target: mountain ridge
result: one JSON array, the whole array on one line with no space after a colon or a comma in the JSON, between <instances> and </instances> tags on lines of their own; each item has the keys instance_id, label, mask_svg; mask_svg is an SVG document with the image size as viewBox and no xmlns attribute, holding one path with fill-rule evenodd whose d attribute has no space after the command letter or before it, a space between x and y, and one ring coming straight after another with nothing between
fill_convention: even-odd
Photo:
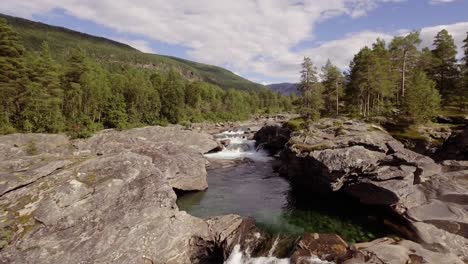
<instances>
[{"instance_id":1,"label":"mountain ridge","mask_svg":"<svg viewBox=\"0 0 468 264\"><path fill-rule=\"evenodd\" d=\"M298 95L298 84L296 83L291 83L283 82L285 83L281 83L271 84L267 85L268 88L275 92L279 93L283 95Z\"/></svg>"},{"instance_id":2,"label":"mountain ridge","mask_svg":"<svg viewBox=\"0 0 468 264\"><path fill-rule=\"evenodd\" d=\"M257 90L266 87L237 75L231 71L218 66L211 65L176 57L142 52L131 46L114 40L81 32L64 27L51 25L22 18L7 15L0 13L0 18L4 18L18 33L22 39L25 47L28 51L39 52L43 41L47 41L52 49L56 51L56 59L60 61L64 60L70 49L76 47L80 47L84 49L90 57L106 64L129 64L165 72L172 68L176 68L187 80L202 80L219 86L225 89L233 88L241 90Z\"/></svg>"}]
</instances>

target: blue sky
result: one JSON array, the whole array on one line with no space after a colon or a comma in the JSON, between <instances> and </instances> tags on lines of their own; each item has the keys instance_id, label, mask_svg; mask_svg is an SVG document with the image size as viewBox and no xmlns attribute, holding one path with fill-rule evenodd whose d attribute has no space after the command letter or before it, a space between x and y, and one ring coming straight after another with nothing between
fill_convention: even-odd
<instances>
[{"instance_id":1,"label":"blue sky","mask_svg":"<svg viewBox=\"0 0 468 264\"><path fill-rule=\"evenodd\" d=\"M468 30L468 0L336 0L328 1L306 0L239 0L235 1L213 0L188 0L182 1L148 0L122 0L118 1L106 0L63 0L59 1L43 0L20 1L14 0L3 0L0 4L0 12L69 28L94 35L106 37L129 44L145 52L169 55L225 67L242 76L261 83L290 82L297 81L300 62L304 56L309 56L319 68L329 59L345 71L351 57L364 45L369 45L378 37L389 41L392 36L414 29L421 30L422 46L430 46L434 35L444 27L454 36L459 47Z\"/></svg>"}]
</instances>

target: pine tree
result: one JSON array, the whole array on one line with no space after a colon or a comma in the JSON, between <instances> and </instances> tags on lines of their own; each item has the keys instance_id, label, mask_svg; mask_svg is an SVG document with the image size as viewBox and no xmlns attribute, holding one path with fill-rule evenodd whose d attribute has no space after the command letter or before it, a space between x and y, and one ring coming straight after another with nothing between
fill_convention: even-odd
<instances>
[{"instance_id":1,"label":"pine tree","mask_svg":"<svg viewBox=\"0 0 468 264\"><path fill-rule=\"evenodd\" d=\"M401 75L400 80L400 91L398 95L402 98L405 96L406 88L406 77L411 71L415 66L418 53L417 47L421 42L418 31L414 31L405 36L400 36L394 37L390 45L390 49L392 53L393 60L396 64L399 71Z\"/></svg>"},{"instance_id":2,"label":"pine tree","mask_svg":"<svg viewBox=\"0 0 468 264\"><path fill-rule=\"evenodd\" d=\"M302 96L301 103L300 112L303 117L307 120L316 120L320 118L320 111L324 108L323 94L323 89L321 85L318 81L317 75L317 71L310 58L305 57L302 64L301 77L301 81L299 87Z\"/></svg>"},{"instance_id":3,"label":"pine tree","mask_svg":"<svg viewBox=\"0 0 468 264\"><path fill-rule=\"evenodd\" d=\"M339 113L339 105L341 97L343 94L343 86L344 78L342 74L338 68L332 64L329 59L326 64L322 69L322 82L324 89L324 98L325 110L328 114L335 113L337 116Z\"/></svg>"},{"instance_id":4,"label":"pine tree","mask_svg":"<svg viewBox=\"0 0 468 264\"><path fill-rule=\"evenodd\" d=\"M0 133L6 133L14 130L13 126L18 126L19 120L19 114L21 111L21 97L26 90L28 82L25 70L24 61L25 52L17 34L7 22L4 18L0 18L0 115Z\"/></svg>"},{"instance_id":5,"label":"pine tree","mask_svg":"<svg viewBox=\"0 0 468 264\"><path fill-rule=\"evenodd\" d=\"M437 115L440 107L440 96L438 92L435 88L435 83L427 77L425 73L421 71L417 71L412 77L409 84L409 89L406 98L405 96L404 107L405 111L408 117L410 117L411 121L415 123L424 123L430 120Z\"/></svg>"},{"instance_id":6,"label":"pine tree","mask_svg":"<svg viewBox=\"0 0 468 264\"><path fill-rule=\"evenodd\" d=\"M346 88L346 94L349 110L354 115L360 115L366 117L370 115L370 100L372 87L373 57L372 50L367 47L363 47L354 57L350 64L349 82Z\"/></svg>"},{"instance_id":7,"label":"pine tree","mask_svg":"<svg viewBox=\"0 0 468 264\"><path fill-rule=\"evenodd\" d=\"M62 80L62 86L64 90L64 97L63 112L66 118L70 121L78 118L82 112L83 106L83 98L82 77L87 70L85 60L85 55L83 49L73 49L67 59L65 67L65 73Z\"/></svg>"},{"instance_id":8,"label":"pine tree","mask_svg":"<svg viewBox=\"0 0 468 264\"><path fill-rule=\"evenodd\" d=\"M467 37L463 40L464 45L463 46L464 56L463 58L464 64L461 65L462 73L457 84L458 86L456 95L457 95L455 99L458 106L464 110L467 110L468 106L468 33L467 31Z\"/></svg>"},{"instance_id":9,"label":"pine tree","mask_svg":"<svg viewBox=\"0 0 468 264\"><path fill-rule=\"evenodd\" d=\"M468 68L468 33L467 31L467 35L466 37L463 41L464 45L463 46L464 55L463 60L465 64L465 67Z\"/></svg>"},{"instance_id":10,"label":"pine tree","mask_svg":"<svg viewBox=\"0 0 468 264\"><path fill-rule=\"evenodd\" d=\"M432 73L432 77L436 82L436 86L443 99L447 101L454 91L453 91L456 85L456 79L458 74L458 70L456 64L457 60L456 59L457 52L453 37L449 34L447 30L443 29L436 36L433 45L436 47L432 51L434 58L434 63Z\"/></svg>"},{"instance_id":11,"label":"pine tree","mask_svg":"<svg viewBox=\"0 0 468 264\"><path fill-rule=\"evenodd\" d=\"M398 94L398 72L394 70L391 51L387 49L385 41L378 39L372 46L372 51L369 59L372 67L370 73L370 84L371 90L370 99L368 99L368 105L372 114L379 114L377 115L385 114L388 109L388 105L393 103L394 96ZM408 59L406 70L410 68L409 66L411 60Z\"/></svg>"}]
</instances>

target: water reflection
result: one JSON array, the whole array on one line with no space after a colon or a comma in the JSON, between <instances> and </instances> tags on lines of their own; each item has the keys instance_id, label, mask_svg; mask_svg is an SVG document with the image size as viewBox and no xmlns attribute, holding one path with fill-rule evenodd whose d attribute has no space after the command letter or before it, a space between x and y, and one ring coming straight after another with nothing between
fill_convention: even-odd
<instances>
[{"instance_id":1,"label":"water reflection","mask_svg":"<svg viewBox=\"0 0 468 264\"><path fill-rule=\"evenodd\" d=\"M209 187L208 191L189 193L181 196L178 200L179 208L199 217L208 217L225 214L238 214L244 216L251 216L255 218L259 225L272 234L280 233L295 235L299 235L305 232L337 233L350 242L367 241L388 233L380 218L375 216L377 212L372 208L362 206L348 197L337 196L320 196L313 193L305 193L290 187L289 182L274 173L271 162L252 162L238 165L234 167L208 170L208 181Z\"/></svg>"}]
</instances>

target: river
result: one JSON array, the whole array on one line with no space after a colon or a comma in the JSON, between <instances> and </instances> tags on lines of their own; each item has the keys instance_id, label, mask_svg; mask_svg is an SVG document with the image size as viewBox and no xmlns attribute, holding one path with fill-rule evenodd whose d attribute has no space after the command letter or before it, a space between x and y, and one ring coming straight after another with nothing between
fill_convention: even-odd
<instances>
[{"instance_id":1,"label":"river","mask_svg":"<svg viewBox=\"0 0 468 264\"><path fill-rule=\"evenodd\" d=\"M256 146L255 141L247 139L243 131L228 131L215 136L220 140L229 140L227 147L220 152L208 154L205 156L214 163L220 160L237 160L236 165L227 167L219 166L213 166L208 169L208 190L201 192L192 192L180 196L178 200L178 206L192 215L203 218L226 214L235 214L254 217L259 227L273 235L278 234L298 236L305 232L332 233L338 234L351 243L366 241L388 234L382 220L372 213L372 211L347 198L336 196L321 196L311 193L299 193L291 187L288 181L277 174L273 168L279 164L278 160ZM241 263L284 263L278 261L272 262L252 262L244 261ZM234 260L227 263L239 263Z\"/></svg>"}]
</instances>

